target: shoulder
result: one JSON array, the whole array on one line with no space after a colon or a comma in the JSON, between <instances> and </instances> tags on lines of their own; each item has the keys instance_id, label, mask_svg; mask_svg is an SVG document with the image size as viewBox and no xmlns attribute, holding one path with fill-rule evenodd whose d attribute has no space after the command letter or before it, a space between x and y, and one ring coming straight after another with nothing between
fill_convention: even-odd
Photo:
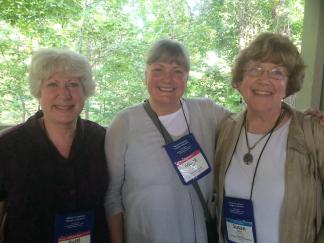
<instances>
[{"instance_id":1,"label":"shoulder","mask_svg":"<svg viewBox=\"0 0 324 243\"><path fill-rule=\"evenodd\" d=\"M227 110L224 107L216 103L212 100L208 98L186 98L185 101L188 105L188 106L195 107L200 107L202 109L212 109Z\"/></svg>"},{"instance_id":2,"label":"shoulder","mask_svg":"<svg viewBox=\"0 0 324 243\"><path fill-rule=\"evenodd\" d=\"M231 112L222 106L216 103L212 100L207 98L188 98L190 99L185 99L185 101L188 105L189 111L193 113L201 113L205 117L210 116L219 120L223 119L226 115L230 113Z\"/></svg>"},{"instance_id":3,"label":"shoulder","mask_svg":"<svg viewBox=\"0 0 324 243\"><path fill-rule=\"evenodd\" d=\"M114 116L113 122L117 119L126 119L127 117L132 116L138 113L138 112L142 112L144 111L143 104L141 103L139 104L133 105L125 108L118 112L115 117Z\"/></svg>"},{"instance_id":4,"label":"shoulder","mask_svg":"<svg viewBox=\"0 0 324 243\"><path fill-rule=\"evenodd\" d=\"M11 141L15 141L17 140L19 144L23 144L23 146L26 146L30 144L30 142L26 140L32 140L39 131L40 130L40 126L38 120L39 118L43 116L43 115L42 111L37 111L37 112L26 120L26 121L11 128L8 128L0 132L0 144L6 144Z\"/></svg>"},{"instance_id":5,"label":"shoulder","mask_svg":"<svg viewBox=\"0 0 324 243\"><path fill-rule=\"evenodd\" d=\"M292 123L291 127L293 127L293 129L303 129L303 127L305 123L309 123L314 133L323 131L324 129L324 125L323 127L320 123L320 120L316 117L309 115L305 114L305 113L294 108L286 104L284 104L285 109L288 111L292 118Z\"/></svg>"},{"instance_id":6,"label":"shoulder","mask_svg":"<svg viewBox=\"0 0 324 243\"><path fill-rule=\"evenodd\" d=\"M291 115L291 122L289 130L289 134L290 132L291 136L287 138L298 137L300 141L301 140L304 140L306 135L304 134L311 134L314 139L315 144L317 147L321 147L324 142L324 125L320 125L320 120L316 117L309 115L307 115L302 112L291 107L287 105L285 105L287 109ZM324 158L324 153L323 156Z\"/></svg>"},{"instance_id":7,"label":"shoulder","mask_svg":"<svg viewBox=\"0 0 324 243\"><path fill-rule=\"evenodd\" d=\"M232 113L225 116L221 121L217 127L216 131L217 137L218 139L226 141L232 141L236 135L240 133L242 126L242 125L244 121L245 113L244 111L240 113Z\"/></svg>"},{"instance_id":8,"label":"shoulder","mask_svg":"<svg viewBox=\"0 0 324 243\"><path fill-rule=\"evenodd\" d=\"M225 116L221 121L219 125L219 130L222 130L228 128L230 129L236 125L236 124L241 123L244 119L244 112L240 112L242 113L230 113Z\"/></svg>"},{"instance_id":9,"label":"shoulder","mask_svg":"<svg viewBox=\"0 0 324 243\"><path fill-rule=\"evenodd\" d=\"M17 141L23 142L24 139L27 138L30 132L28 128L29 126L30 125L25 122L10 128L5 129L0 132L0 145L9 144L12 142L14 143Z\"/></svg>"},{"instance_id":10,"label":"shoulder","mask_svg":"<svg viewBox=\"0 0 324 243\"><path fill-rule=\"evenodd\" d=\"M131 116L138 113L138 112L142 112L145 111L142 103L134 105L133 105L125 108L118 113L116 117L120 117Z\"/></svg>"},{"instance_id":11,"label":"shoulder","mask_svg":"<svg viewBox=\"0 0 324 243\"><path fill-rule=\"evenodd\" d=\"M125 108L118 113L117 113L109 127L112 126L114 126L118 124L121 125L125 125L125 124L130 122L133 121L141 120L146 113L144 109L143 104L135 104L137 105L130 106Z\"/></svg>"},{"instance_id":12,"label":"shoulder","mask_svg":"<svg viewBox=\"0 0 324 243\"><path fill-rule=\"evenodd\" d=\"M35 145L35 133L36 135L35 129L30 126L26 122L13 127L8 129L3 132L0 136L0 151L1 157L0 162L1 166L12 164L13 167L12 161L17 162L16 158L24 159L28 157L33 155L33 151L34 151L39 147Z\"/></svg>"},{"instance_id":13,"label":"shoulder","mask_svg":"<svg viewBox=\"0 0 324 243\"><path fill-rule=\"evenodd\" d=\"M324 143L324 125L320 124L320 120L318 118L313 116L307 115L306 117L305 115L304 122L305 122L309 121L314 135L315 141L318 145L318 147L322 147Z\"/></svg>"},{"instance_id":14,"label":"shoulder","mask_svg":"<svg viewBox=\"0 0 324 243\"><path fill-rule=\"evenodd\" d=\"M125 108L118 113L117 114L113 119L110 125L108 126L107 131L110 135L111 136L120 136L124 135L128 133L130 129L137 129L142 126L144 122L143 122L146 116L146 113L144 109L143 104L138 104Z\"/></svg>"},{"instance_id":15,"label":"shoulder","mask_svg":"<svg viewBox=\"0 0 324 243\"><path fill-rule=\"evenodd\" d=\"M104 132L105 130L105 128L101 125L100 125L97 123L93 121L84 119L81 119L82 122L84 127L87 129L99 132Z\"/></svg>"},{"instance_id":16,"label":"shoulder","mask_svg":"<svg viewBox=\"0 0 324 243\"><path fill-rule=\"evenodd\" d=\"M106 131L105 127L102 126L95 122L88 120L84 119L80 119L82 128L83 126L85 136L87 137L94 138L103 138L105 135Z\"/></svg>"}]
</instances>

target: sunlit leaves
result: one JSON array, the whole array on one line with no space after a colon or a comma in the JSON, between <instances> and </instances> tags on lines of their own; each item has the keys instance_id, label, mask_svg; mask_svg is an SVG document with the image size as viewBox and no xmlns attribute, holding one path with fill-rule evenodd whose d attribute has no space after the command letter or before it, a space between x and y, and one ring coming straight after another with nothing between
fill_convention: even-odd
<instances>
[{"instance_id":1,"label":"sunlit leaves","mask_svg":"<svg viewBox=\"0 0 324 243\"><path fill-rule=\"evenodd\" d=\"M234 111L241 110L240 95L230 86L232 64L235 57L244 46L257 34L264 31L273 31L287 34L298 44L300 44L302 30L303 8L304 0L274 1L262 0L206 0L202 1L192 0L14 0L0 0L0 117L2 123L20 123L38 109L38 102L30 96L27 83L27 67L32 52L41 47L68 47L87 56L92 66L94 77L97 83L97 92L87 103L83 116L105 125L109 124L116 113L127 106L141 102L147 97L145 85L143 81L145 76L145 54L151 43L159 38L172 38L183 42L190 52L191 60L191 72L185 97L208 97Z\"/></svg>"}]
</instances>

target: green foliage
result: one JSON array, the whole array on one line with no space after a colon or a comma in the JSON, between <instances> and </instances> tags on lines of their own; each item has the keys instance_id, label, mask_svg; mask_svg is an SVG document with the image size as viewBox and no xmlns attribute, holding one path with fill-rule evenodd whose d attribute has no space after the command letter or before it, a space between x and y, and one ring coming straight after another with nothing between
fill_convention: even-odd
<instances>
[{"instance_id":1,"label":"green foliage","mask_svg":"<svg viewBox=\"0 0 324 243\"><path fill-rule=\"evenodd\" d=\"M151 43L159 38L173 38L183 42L190 52L191 60L191 70L185 97L208 97L234 111L239 111L241 107L240 95L231 87L231 68L236 55L260 32L269 31L288 34L299 46L301 41L304 0L279 1L255 0L207 0L203 1L183 0L108 0L0 0L0 123L17 123L25 120L38 109L38 102L30 96L28 89L27 74L27 67L34 50L43 47L68 47L85 55L89 58L97 85L96 95L88 100L82 116L105 125L109 124L117 112L126 107L143 101L147 96L144 82L145 54Z\"/></svg>"}]
</instances>

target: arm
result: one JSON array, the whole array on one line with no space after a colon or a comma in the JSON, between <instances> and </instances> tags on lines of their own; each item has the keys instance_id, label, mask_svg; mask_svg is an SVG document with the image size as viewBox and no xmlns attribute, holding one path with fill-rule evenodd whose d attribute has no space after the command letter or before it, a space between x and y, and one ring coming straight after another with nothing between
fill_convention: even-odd
<instances>
[{"instance_id":1,"label":"arm","mask_svg":"<svg viewBox=\"0 0 324 243\"><path fill-rule=\"evenodd\" d=\"M304 113L310 115L319 119L320 120L320 124L323 125L324 125L324 112L321 111L316 109L310 108L308 108L308 109L304 111Z\"/></svg>"},{"instance_id":2,"label":"arm","mask_svg":"<svg viewBox=\"0 0 324 243\"><path fill-rule=\"evenodd\" d=\"M322 220L322 224L320 229L316 237L316 239L315 243L320 243L324 242L324 196L323 191L322 191L322 195L321 208ZM324 182L321 178L322 182L322 190L323 190L324 187L323 182Z\"/></svg>"},{"instance_id":3,"label":"arm","mask_svg":"<svg viewBox=\"0 0 324 243\"><path fill-rule=\"evenodd\" d=\"M109 177L109 182L108 189L106 195L105 204L106 214L111 242L114 243L123 243L123 213L124 209L122 203L122 189L124 181L124 177L125 163L124 156L126 152L126 147L127 133L128 129L127 120L122 117L116 117L107 130L105 141L105 152L108 165Z\"/></svg>"},{"instance_id":4,"label":"arm","mask_svg":"<svg viewBox=\"0 0 324 243\"><path fill-rule=\"evenodd\" d=\"M322 222L320 230L316 238L316 243L319 243L324 242L324 152L323 148L324 140L324 129L323 125L318 124L320 123L315 122L313 129L314 129L314 135L316 147L318 148L317 151L319 167L319 176L321 181L322 189L321 208Z\"/></svg>"},{"instance_id":5,"label":"arm","mask_svg":"<svg viewBox=\"0 0 324 243\"><path fill-rule=\"evenodd\" d=\"M5 207L6 206L5 201L0 201L0 242L3 242L4 238L3 231L4 231L3 226L4 228Z\"/></svg>"},{"instance_id":6,"label":"arm","mask_svg":"<svg viewBox=\"0 0 324 243\"><path fill-rule=\"evenodd\" d=\"M112 243L122 243L124 242L123 238L123 217L122 213L121 213L108 217L108 227L110 234L110 239Z\"/></svg>"},{"instance_id":7,"label":"arm","mask_svg":"<svg viewBox=\"0 0 324 243\"><path fill-rule=\"evenodd\" d=\"M3 242L4 238L4 223L6 215L6 211L7 193L5 189L3 177L4 177L2 173L4 171L2 162L7 160L5 159L7 158L3 157L2 158L0 162L0 171L1 169L0 175L0 242ZM0 154L3 156L5 154L1 148L0 149Z\"/></svg>"},{"instance_id":8,"label":"arm","mask_svg":"<svg viewBox=\"0 0 324 243\"><path fill-rule=\"evenodd\" d=\"M0 222L1 224L4 216L5 208L5 201L0 201Z\"/></svg>"}]
</instances>

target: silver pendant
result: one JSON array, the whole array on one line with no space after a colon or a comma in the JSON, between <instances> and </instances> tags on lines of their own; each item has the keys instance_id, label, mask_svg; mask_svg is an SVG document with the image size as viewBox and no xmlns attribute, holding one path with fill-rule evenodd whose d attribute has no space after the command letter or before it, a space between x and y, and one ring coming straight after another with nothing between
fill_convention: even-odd
<instances>
[{"instance_id":1,"label":"silver pendant","mask_svg":"<svg viewBox=\"0 0 324 243\"><path fill-rule=\"evenodd\" d=\"M253 157L251 153L247 152L243 157L243 162L244 160L245 164L249 165L250 164L253 162Z\"/></svg>"}]
</instances>

